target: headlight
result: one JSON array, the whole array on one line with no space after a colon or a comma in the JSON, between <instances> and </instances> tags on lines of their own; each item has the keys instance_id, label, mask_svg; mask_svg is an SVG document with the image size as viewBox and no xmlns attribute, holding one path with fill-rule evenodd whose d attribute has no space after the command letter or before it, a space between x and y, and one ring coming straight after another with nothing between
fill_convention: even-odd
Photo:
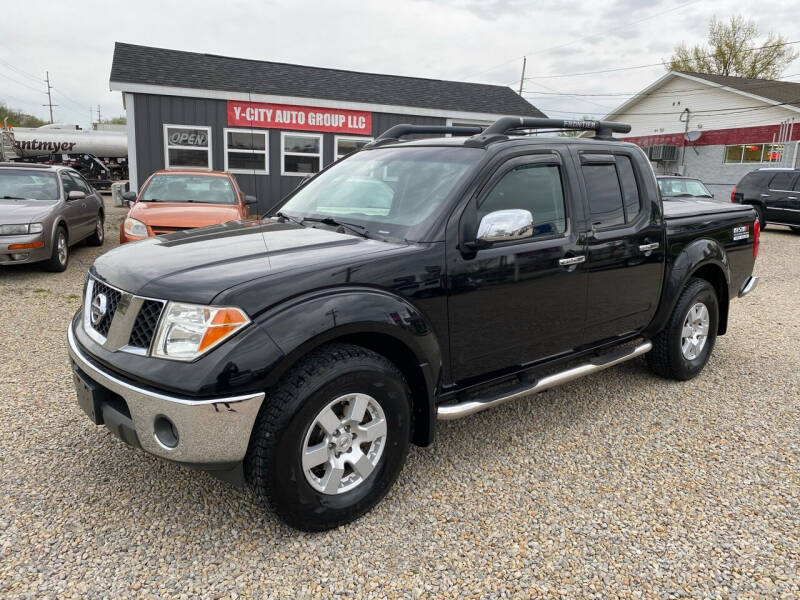
<instances>
[{"instance_id":1,"label":"headlight","mask_svg":"<svg viewBox=\"0 0 800 600\"><path fill-rule=\"evenodd\" d=\"M135 219L129 217L124 220L124 229L125 233L133 236L144 237L148 237L147 229L144 223Z\"/></svg>"},{"instance_id":2,"label":"headlight","mask_svg":"<svg viewBox=\"0 0 800 600\"><path fill-rule=\"evenodd\" d=\"M14 235L25 234L29 233L29 224L14 224L0 225L0 235Z\"/></svg>"},{"instance_id":3,"label":"headlight","mask_svg":"<svg viewBox=\"0 0 800 600\"><path fill-rule=\"evenodd\" d=\"M194 360L227 339L250 322L246 314L238 308L228 307L215 307L169 302L164 315L160 322L153 351L153 355L158 357L186 361Z\"/></svg>"},{"instance_id":4,"label":"headlight","mask_svg":"<svg viewBox=\"0 0 800 600\"><path fill-rule=\"evenodd\" d=\"M43 227L42 223L31 223L29 226L29 233L40 233L43 231Z\"/></svg>"}]
</instances>

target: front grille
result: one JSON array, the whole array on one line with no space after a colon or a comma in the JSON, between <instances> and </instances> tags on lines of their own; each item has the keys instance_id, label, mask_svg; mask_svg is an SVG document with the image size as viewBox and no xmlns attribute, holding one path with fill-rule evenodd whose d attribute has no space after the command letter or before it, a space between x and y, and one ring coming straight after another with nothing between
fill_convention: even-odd
<instances>
[{"instance_id":1,"label":"front grille","mask_svg":"<svg viewBox=\"0 0 800 600\"><path fill-rule=\"evenodd\" d=\"M103 337L107 337L109 329L121 297L121 292L104 284L100 280L95 280L93 285L91 302L90 303L90 310L93 302L102 294L106 297L106 308L105 313L96 323L92 323L92 327Z\"/></svg>"},{"instance_id":2,"label":"front grille","mask_svg":"<svg viewBox=\"0 0 800 600\"><path fill-rule=\"evenodd\" d=\"M156 328L159 319L164 306L164 302L153 300L144 300L144 301L134 323L129 340L129 345L135 347L147 349L150 347Z\"/></svg>"}]
</instances>

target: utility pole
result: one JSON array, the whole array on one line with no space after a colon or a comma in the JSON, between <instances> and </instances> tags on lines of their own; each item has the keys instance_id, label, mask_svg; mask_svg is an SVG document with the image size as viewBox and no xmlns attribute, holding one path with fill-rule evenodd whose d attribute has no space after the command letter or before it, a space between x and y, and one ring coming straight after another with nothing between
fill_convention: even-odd
<instances>
[{"instance_id":1,"label":"utility pole","mask_svg":"<svg viewBox=\"0 0 800 600\"><path fill-rule=\"evenodd\" d=\"M98 103L97 112L97 123L100 124L101 120L101 115L100 106Z\"/></svg>"},{"instance_id":2,"label":"utility pole","mask_svg":"<svg viewBox=\"0 0 800 600\"><path fill-rule=\"evenodd\" d=\"M519 95L522 96L523 92L523 88L525 75L526 67L526 57L523 57L523 63L520 82Z\"/></svg>"},{"instance_id":3,"label":"utility pole","mask_svg":"<svg viewBox=\"0 0 800 600\"><path fill-rule=\"evenodd\" d=\"M51 92L52 87L50 83L49 76L49 71L46 71L46 83L47 87L48 103L41 106L48 106L49 108L50 120L50 124L53 124L53 106L59 106L52 103Z\"/></svg>"},{"instance_id":4,"label":"utility pole","mask_svg":"<svg viewBox=\"0 0 800 600\"><path fill-rule=\"evenodd\" d=\"M685 132L683 138L683 145L681 163L681 175L685 175L684 171L686 148L687 136L689 128L689 123L691 116L691 110L686 107L679 117L679 121L684 122L685 122ZM684 116L686 117L684 121Z\"/></svg>"}]
</instances>

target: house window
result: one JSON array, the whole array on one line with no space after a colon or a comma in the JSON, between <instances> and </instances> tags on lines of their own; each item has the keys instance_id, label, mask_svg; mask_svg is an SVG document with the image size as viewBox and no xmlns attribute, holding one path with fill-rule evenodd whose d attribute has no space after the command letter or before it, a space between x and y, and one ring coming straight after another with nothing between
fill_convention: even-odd
<instances>
[{"instance_id":1,"label":"house window","mask_svg":"<svg viewBox=\"0 0 800 600\"><path fill-rule=\"evenodd\" d=\"M267 132L255 131L248 129L224 129L225 155L225 170L234 173L253 173L268 174L268 145Z\"/></svg>"},{"instance_id":2,"label":"house window","mask_svg":"<svg viewBox=\"0 0 800 600\"><path fill-rule=\"evenodd\" d=\"M211 128L206 126L182 125L164 125L165 165L167 169L173 168L207 170L211 170Z\"/></svg>"},{"instance_id":3,"label":"house window","mask_svg":"<svg viewBox=\"0 0 800 600\"><path fill-rule=\"evenodd\" d=\"M316 173L321 170L322 158L322 135L281 132L282 152L282 175L293 176L304 176Z\"/></svg>"},{"instance_id":4,"label":"house window","mask_svg":"<svg viewBox=\"0 0 800 600\"><path fill-rule=\"evenodd\" d=\"M783 158L784 148L784 144L747 144L726 146L724 162L729 164L750 163L762 163L781 162Z\"/></svg>"},{"instance_id":5,"label":"house window","mask_svg":"<svg viewBox=\"0 0 800 600\"><path fill-rule=\"evenodd\" d=\"M335 136L335 156L337 160L350 153L361 148L372 140L372 138L362 137L349 137Z\"/></svg>"}]
</instances>

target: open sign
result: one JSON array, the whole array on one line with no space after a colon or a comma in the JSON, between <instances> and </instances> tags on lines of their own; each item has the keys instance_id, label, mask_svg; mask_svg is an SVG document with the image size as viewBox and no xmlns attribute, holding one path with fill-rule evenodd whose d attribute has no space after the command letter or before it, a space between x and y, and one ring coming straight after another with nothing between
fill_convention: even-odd
<instances>
[{"instance_id":1,"label":"open sign","mask_svg":"<svg viewBox=\"0 0 800 600\"><path fill-rule=\"evenodd\" d=\"M183 146L204 147L208 147L208 136L206 131L193 129L178 129L168 128L168 139L169 145L176 146Z\"/></svg>"}]
</instances>

